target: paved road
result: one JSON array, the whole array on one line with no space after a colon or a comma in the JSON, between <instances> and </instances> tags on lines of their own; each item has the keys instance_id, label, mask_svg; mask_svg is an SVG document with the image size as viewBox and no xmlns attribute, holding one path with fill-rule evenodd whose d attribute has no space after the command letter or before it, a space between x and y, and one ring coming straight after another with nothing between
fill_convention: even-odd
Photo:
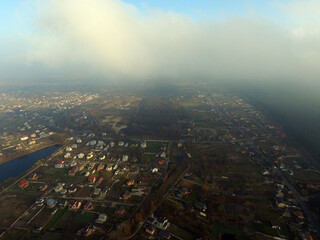
<instances>
[{"instance_id":1,"label":"paved road","mask_svg":"<svg viewBox=\"0 0 320 240\"><path fill-rule=\"evenodd\" d=\"M318 233L320 233L320 227L319 223L316 218L309 209L302 199L302 198L299 193L298 193L294 187L287 179L284 175L282 171L279 170L278 173L282 178L284 182L292 192L294 195L297 202L299 203L308 219L310 223L314 226Z\"/></svg>"},{"instance_id":2,"label":"paved road","mask_svg":"<svg viewBox=\"0 0 320 240\"><path fill-rule=\"evenodd\" d=\"M121 205L131 206L135 206L137 205L136 203L132 203L121 201L116 201L100 200L88 197L68 197L61 196L57 197L54 198L57 198L69 200L73 200L86 201L96 202L105 203L109 203Z\"/></svg>"}]
</instances>

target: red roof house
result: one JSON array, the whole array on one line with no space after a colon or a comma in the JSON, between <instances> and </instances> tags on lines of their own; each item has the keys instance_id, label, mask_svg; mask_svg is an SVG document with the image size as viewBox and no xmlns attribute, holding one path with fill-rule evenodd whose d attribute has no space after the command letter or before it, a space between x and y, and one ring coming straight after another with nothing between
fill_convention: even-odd
<instances>
[{"instance_id":1,"label":"red roof house","mask_svg":"<svg viewBox=\"0 0 320 240\"><path fill-rule=\"evenodd\" d=\"M24 179L20 181L18 185L19 187L23 189L24 188L28 187L29 183L30 182L26 179Z\"/></svg>"},{"instance_id":2,"label":"red roof house","mask_svg":"<svg viewBox=\"0 0 320 240\"><path fill-rule=\"evenodd\" d=\"M88 177L88 181L91 183L95 183L96 179L96 177L92 175Z\"/></svg>"}]
</instances>

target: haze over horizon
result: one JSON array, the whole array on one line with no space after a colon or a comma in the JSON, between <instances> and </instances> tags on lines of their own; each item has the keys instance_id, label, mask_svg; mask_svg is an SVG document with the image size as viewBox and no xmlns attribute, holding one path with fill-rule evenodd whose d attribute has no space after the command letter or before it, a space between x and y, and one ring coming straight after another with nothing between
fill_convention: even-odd
<instances>
[{"instance_id":1,"label":"haze over horizon","mask_svg":"<svg viewBox=\"0 0 320 240\"><path fill-rule=\"evenodd\" d=\"M266 81L273 82L282 81L318 83L320 74L318 63L320 59L320 19L318 15L320 8L320 2L315 0L277 1L230 1L223 3L216 1L179 1L158 1L150 2L135 0L128 1L114 0L77 0L57 1L49 0L41 1L15 0L17 1L2 1L1 34L0 46L2 53L0 60L0 83L19 82L72 80L92 81L97 78L106 81L127 81L165 79L179 80L196 79Z\"/></svg>"},{"instance_id":2,"label":"haze over horizon","mask_svg":"<svg viewBox=\"0 0 320 240\"><path fill-rule=\"evenodd\" d=\"M194 240L271 239L320 240L320 105L320 0L0 0L0 238L11 239L174 239Z\"/></svg>"}]
</instances>

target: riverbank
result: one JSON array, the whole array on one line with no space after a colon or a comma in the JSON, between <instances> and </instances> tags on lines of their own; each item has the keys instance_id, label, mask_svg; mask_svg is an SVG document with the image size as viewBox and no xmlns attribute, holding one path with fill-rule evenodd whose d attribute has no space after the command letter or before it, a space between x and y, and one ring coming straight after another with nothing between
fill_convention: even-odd
<instances>
[{"instance_id":1,"label":"riverbank","mask_svg":"<svg viewBox=\"0 0 320 240\"><path fill-rule=\"evenodd\" d=\"M8 190L12 187L16 185L20 181L24 178L25 178L42 166L43 166L43 164L37 165L34 164L27 169L16 176L13 176L4 181L0 183L0 200L1 198L1 194L5 193ZM49 156L44 159L46 159L45 162L47 162L49 161L58 154L59 154L64 150L60 148L62 147L58 148L57 149L57 150ZM7 164L11 163L13 162L10 162ZM39 151L41 151L40 149ZM37 160L38 162L38 159Z\"/></svg>"},{"instance_id":2,"label":"riverbank","mask_svg":"<svg viewBox=\"0 0 320 240\"><path fill-rule=\"evenodd\" d=\"M61 147L61 145L54 145L49 147L48 147L30 154L15 159L11 161L4 164L0 165L0 188L3 189L3 187L8 186L13 181L20 177L27 172L34 171L34 169L42 165L37 163L40 159L46 160L51 157L51 155L55 152L59 151L63 151Z\"/></svg>"},{"instance_id":3,"label":"riverbank","mask_svg":"<svg viewBox=\"0 0 320 240\"><path fill-rule=\"evenodd\" d=\"M57 145L59 145L63 146L63 143L56 141L52 142L44 144L40 144L36 146L31 149L26 150L19 152L16 153L9 156L5 159L1 159L0 162L0 166L5 163L9 162L13 160L30 154L34 153L43 149Z\"/></svg>"}]
</instances>

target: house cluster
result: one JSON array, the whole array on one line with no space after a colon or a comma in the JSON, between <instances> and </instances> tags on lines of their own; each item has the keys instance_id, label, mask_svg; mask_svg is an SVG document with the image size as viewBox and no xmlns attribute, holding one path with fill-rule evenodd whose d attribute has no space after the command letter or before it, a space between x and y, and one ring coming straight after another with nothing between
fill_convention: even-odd
<instances>
[{"instance_id":1,"label":"house cluster","mask_svg":"<svg viewBox=\"0 0 320 240\"><path fill-rule=\"evenodd\" d=\"M309 232L313 231L313 227L309 224L303 208L300 204L298 199L290 189L294 188L303 196L316 193L320 191L313 182L299 184L295 177L296 174L304 170L309 171L313 171L312 166L307 167L303 156L299 151L289 146L286 140L286 135L280 125L274 124L266 117L264 113L241 99L236 97L225 100L218 95L212 102L207 101L207 105L214 107L211 109L217 116L216 121L222 121L225 128L221 129L217 132L213 131L210 134L218 140L226 143L235 145L240 148L240 152L245 156L248 161L255 164L261 168L261 173L264 178L266 183L274 187L273 197L269 199L272 207L277 210L284 219L292 232L299 233L307 236ZM181 197L182 194L177 193L176 197ZM197 140L204 140L200 138L196 136ZM241 116L236 112L242 112Z\"/></svg>"},{"instance_id":2,"label":"house cluster","mask_svg":"<svg viewBox=\"0 0 320 240\"><path fill-rule=\"evenodd\" d=\"M67 93L63 92L38 93L32 92L32 94L28 91L24 91L24 94L19 93L11 91L13 92L6 92L6 94L0 94L0 99L2 100L0 106L0 111L10 112L14 112L18 109L23 109L30 106L36 106L42 108L52 108L59 109L63 110L72 108L79 105L97 98L100 95L96 94L92 94L76 92L71 92Z\"/></svg>"},{"instance_id":3,"label":"house cluster","mask_svg":"<svg viewBox=\"0 0 320 240\"><path fill-rule=\"evenodd\" d=\"M291 231L300 234L309 235L309 233L314 231L310 224L309 224L307 219L301 206L295 199L293 194L286 185L276 182L275 185L275 192L273 202L273 208L278 210L282 216L285 220ZM280 225L276 227L280 229Z\"/></svg>"},{"instance_id":4,"label":"house cluster","mask_svg":"<svg viewBox=\"0 0 320 240\"><path fill-rule=\"evenodd\" d=\"M167 218L158 216L151 215L148 219L147 217L146 223L144 227L146 232L147 233L151 235L156 235L156 233L158 233L157 235L162 238L166 239L170 239L171 237L171 235L166 231L165 231L170 225L170 224Z\"/></svg>"},{"instance_id":5,"label":"house cluster","mask_svg":"<svg viewBox=\"0 0 320 240\"><path fill-rule=\"evenodd\" d=\"M91 235L96 229L96 227L91 223L92 224L87 224L85 227L81 228L78 232L78 234L86 237Z\"/></svg>"},{"instance_id":6,"label":"house cluster","mask_svg":"<svg viewBox=\"0 0 320 240\"><path fill-rule=\"evenodd\" d=\"M170 226L170 224L167 218L159 216L155 216L152 214L151 216L147 218L146 222L160 229L165 230Z\"/></svg>"},{"instance_id":7,"label":"house cluster","mask_svg":"<svg viewBox=\"0 0 320 240\"><path fill-rule=\"evenodd\" d=\"M205 202L205 201L197 199L198 198L190 194L190 190L189 189L185 187L179 186L172 190L168 197L169 197L170 201L172 201L176 203L180 208L185 210L186 211L194 214L198 217L203 218L207 218L207 206Z\"/></svg>"},{"instance_id":8,"label":"house cluster","mask_svg":"<svg viewBox=\"0 0 320 240\"><path fill-rule=\"evenodd\" d=\"M19 188L26 188L30 182L39 180L39 190L33 188L32 191L45 192L48 199L38 199L36 204L40 206L46 205L51 211L51 215L60 208L66 208L78 215L77 209L83 212L89 211L96 214L96 218L92 222L97 226L106 222L110 216L106 214L104 205L105 201L112 201L112 207L115 211L109 215L117 215L118 218L123 219L133 211L133 207L127 207L141 202L145 196L149 193L152 186L162 180L165 181L168 176L166 171L168 163L168 151L159 148L167 144L157 143L154 148L155 153L151 152L148 147L149 142L145 141L140 142L131 140L108 140L98 137L93 133L82 134L78 132L72 137L68 136L66 143L62 151L40 167L39 172L33 174L19 183ZM167 219L161 218L156 218L155 227L166 229L168 225ZM166 236L165 231L162 231L159 236ZM82 230L87 233L88 228ZM56 178L52 178L53 173Z\"/></svg>"},{"instance_id":9,"label":"house cluster","mask_svg":"<svg viewBox=\"0 0 320 240\"><path fill-rule=\"evenodd\" d=\"M32 119L31 121L30 119L25 122L23 126L18 126L16 130L10 134L7 132L0 133L0 142L4 148L2 149L4 154L7 154L6 150L10 150L9 152L13 150L11 149L18 150L27 149L37 143L41 143L42 139L46 140L44 139L56 133L54 131L50 131L45 125L41 124L36 124L32 123ZM28 117L23 115L23 118L28 118Z\"/></svg>"},{"instance_id":10,"label":"house cluster","mask_svg":"<svg viewBox=\"0 0 320 240\"><path fill-rule=\"evenodd\" d=\"M103 140L93 139L96 137L94 133L91 133L85 136L91 139L83 146L81 146L82 140L80 137L75 138L76 142L66 147L64 157L65 160L58 160L55 165L55 168L70 168L68 174L70 176L75 176L79 171L88 170L83 174L87 177L95 173L98 173L104 171L111 172L115 175L121 176L130 172L131 175L139 172L140 168L134 165L138 160L136 156L131 157L127 154L115 155L111 153L111 148L117 147L124 150L129 147L139 147L143 149L147 147L147 142L135 143L130 143L122 141L114 142L116 141L110 141L108 145ZM156 155L157 159L155 162L157 164L146 167L151 173L156 174L159 170L159 166L164 166L166 162L166 152L162 151L161 153ZM96 168L95 162L101 162ZM142 166L141 170L146 170L146 168ZM74 140L73 136L70 140ZM83 150L87 149L87 153Z\"/></svg>"},{"instance_id":11,"label":"house cluster","mask_svg":"<svg viewBox=\"0 0 320 240\"><path fill-rule=\"evenodd\" d=\"M66 207L70 210L78 210L82 207L84 211L91 211L95 208L94 207L93 203L90 201L83 202L78 200L69 200L62 199L58 201L58 200L52 198L48 198L45 202L45 198L41 198L35 201L35 203L39 206L43 206L45 203L48 208L52 210L51 214L54 214L59 208L62 209ZM107 215L104 213L99 213L95 221L98 224L102 224L106 222L107 220ZM124 207L121 211L122 207L119 212L123 211L122 215L124 212Z\"/></svg>"}]
</instances>

